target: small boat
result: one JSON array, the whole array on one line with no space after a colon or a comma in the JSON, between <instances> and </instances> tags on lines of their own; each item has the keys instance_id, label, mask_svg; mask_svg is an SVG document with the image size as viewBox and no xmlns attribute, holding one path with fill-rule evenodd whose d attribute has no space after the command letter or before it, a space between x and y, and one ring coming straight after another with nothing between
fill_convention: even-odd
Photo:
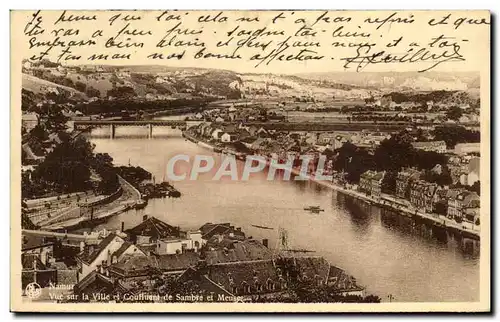
<instances>
[{"instance_id":1,"label":"small boat","mask_svg":"<svg viewBox=\"0 0 500 322\"><path fill-rule=\"evenodd\" d=\"M146 207L148 203L146 200L142 199L138 201L135 205L135 209L142 209Z\"/></svg>"},{"instance_id":2,"label":"small boat","mask_svg":"<svg viewBox=\"0 0 500 322\"><path fill-rule=\"evenodd\" d=\"M314 213L318 213L322 211L324 211L324 209L323 209L318 206L310 206L305 208L304 209L304 210L309 211Z\"/></svg>"},{"instance_id":3,"label":"small boat","mask_svg":"<svg viewBox=\"0 0 500 322\"><path fill-rule=\"evenodd\" d=\"M316 252L316 251L304 249L289 249L286 251L290 252L303 253L307 253Z\"/></svg>"},{"instance_id":4,"label":"small boat","mask_svg":"<svg viewBox=\"0 0 500 322\"><path fill-rule=\"evenodd\" d=\"M256 225L252 225L252 226L257 228L264 229L273 230L274 228L264 226Z\"/></svg>"}]
</instances>

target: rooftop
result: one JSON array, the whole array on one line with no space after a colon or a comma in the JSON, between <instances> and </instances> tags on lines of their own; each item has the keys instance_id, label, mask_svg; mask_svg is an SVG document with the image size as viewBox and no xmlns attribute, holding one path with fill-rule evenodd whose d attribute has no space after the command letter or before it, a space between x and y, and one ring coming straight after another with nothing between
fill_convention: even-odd
<instances>
[{"instance_id":1,"label":"rooftop","mask_svg":"<svg viewBox=\"0 0 500 322\"><path fill-rule=\"evenodd\" d=\"M170 225L154 217L150 217L133 228L127 230L126 232L131 235L136 236L148 236L155 237L159 239L167 239L170 237L180 238L182 232L176 227Z\"/></svg>"}]
</instances>

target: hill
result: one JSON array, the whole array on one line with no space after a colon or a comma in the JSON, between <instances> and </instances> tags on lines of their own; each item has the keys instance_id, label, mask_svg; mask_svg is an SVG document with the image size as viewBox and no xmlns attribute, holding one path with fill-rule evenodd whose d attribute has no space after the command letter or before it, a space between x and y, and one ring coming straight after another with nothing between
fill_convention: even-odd
<instances>
[{"instance_id":1,"label":"hill","mask_svg":"<svg viewBox=\"0 0 500 322\"><path fill-rule=\"evenodd\" d=\"M469 90L479 88L479 74L474 72L428 72L424 73L412 72L363 72L359 73L353 72L324 72L322 73L312 73L298 74L297 76L308 79L315 80L326 80L333 81L360 86L366 88L376 88L387 91L400 90L431 91L440 90Z\"/></svg>"},{"instance_id":2,"label":"hill","mask_svg":"<svg viewBox=\"0 0 500 322\"><path fill-rule=\"evenodd\" d=\"M68 93L72 97L76 99L88 99L87 95L73 88L66 86L58 84L30 75L22 73L22 85L23 89L30 91L36 94L46 95L50 93Z\"/></svg>"}]
</instances>

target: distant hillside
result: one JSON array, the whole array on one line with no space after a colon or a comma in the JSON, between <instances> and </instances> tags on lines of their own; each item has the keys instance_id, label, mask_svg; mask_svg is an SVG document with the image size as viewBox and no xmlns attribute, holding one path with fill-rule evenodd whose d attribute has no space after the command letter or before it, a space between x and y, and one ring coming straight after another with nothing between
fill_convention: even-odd
<instances>
[{"instance_id":1,"label":"distant hillside","mask_svg":"<svg viewBox=\"0 0 500 322\"><path fill-rule=\"evenodd\" d=\"M412 72L396 73L392 72L380 73L327 72L292 75L262 74L254 73L237 73L232 71L207 68L186 68L152 65L119 67L113 66L84 65L76 67L58 66L33 69L29 72L38 77L29 76L25 88L30 87L30 79L44 80L57 87L82 95L87 98L94 97L103 98L161 100L201 98L216 99L261 99L276 98L280 100L327 102L342 100L365 100L372 97L379 97L385 94L393 96L395 101L402 100L419 101L430 100L472 104L477 101L479 90L479 75L475 73L439 73L435 72L421 73Z\"/></svg>"},{"instance_id":2,"label":"distant hillside","mask_svg":"<svg viewBox=\"0 0 500 322\"><path fill-rule=\"evenodd\" d=\"M469 104L472 106L479 106L479 98L475 95L469 93L465 91L450 91L440 90L442 91L418 92L393 92L383 95L383 97L390 97L392 101L399 104L403 102L412 102L424 104L429 101L433 101L435 103L442 103L450 105L456 105Z\"/></svg>"},{"instance_id":3,"label":"distant hillside","mask_svg":"<svg viewBox=\"0 0 500 322\"><path fill-rule=\"evenodd\" d=\"M104 97L113 96L127 91L127 95L140 98L150 95L160 95L163 99L174 98L199 97L213 97L240 98L240 92L229 85L234 82L241 81L237 74L228 71L211 69L200 69L170 68L162 66L134 66L126 67L92 66L81 66L73 68L67 68L59 66L58 68L35 69L31 72L39 78L56 83L65 85L81 92L85 92L88 97ZM127 88L123 91L119 88Z\"/></svg>"},{"instance_id":4,"label":"distant hillside","mask_svg":"<svg viewBox=\"0 0 500 322\"><path fill-rule=\"evenodd\" d=\"M243 82L232 85L239 89L245 97L278 97L282 98L303 97L313 97L317 100L328 101L334 99L364 99L376 94L377 90L364 88L358 86L327 80L313 80L293 75L260 74L252 73L238 75Z\"/></svg>"},{"instance_id":5,"label":"distant hillside","mask_svg":"<svg viewBox=\"0 0 500 322\"><path fill-rule=\"evenodd\" d=\"M73 88L66 86L61 85L23 73L22 76L22 85L23 89L33 92L35 94L42 94L42 95L57 91L61 93L66 92L73 96L77 99L85 99L87 98L86 94L79 91Z\"/></svg>"},{"instance_id":6,"label":"distant hillside","mask_svg":"<svg viewBox=\"0 0 500 322\"><path fill-rule=\"evenodd\" d=\"M428 72L424 73L412 72L404 72L400 73L394 72L325 72L321 73L311 73L299 74L296 75L307 79L318 80L325 80L354 85L366 88L376 88L384 90L409 90L424 91L447 90L469 90L479 88L479 74L472 72Z\"/></svg>"}]
</instances>

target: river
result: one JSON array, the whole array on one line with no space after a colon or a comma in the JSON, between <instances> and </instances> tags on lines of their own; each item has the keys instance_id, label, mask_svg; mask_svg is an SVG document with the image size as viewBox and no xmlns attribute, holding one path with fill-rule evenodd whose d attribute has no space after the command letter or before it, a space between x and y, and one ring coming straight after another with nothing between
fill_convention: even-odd
<instances>
[{"instance_id":1,"label":"river","mask_svg":"<svg viewBox=\"0 0 500 322\"><path fill-rule=\"evenodd\" d=\"M230 222L255 239L268 238L270 247L276 246L278 227L287 229L290 247L317 251L315 255L322 255L333 264L344 269L356 278L359 284L366 286L368 292L379 296L386 302L391 294L394 301L416 301L423 302L446 301L479 301L479 242L464 239L411 220L350 198L311 182L279 181L267 181L262 174L248 181L212 181L210 175L200 176L199 180L174 182L174 186L182 193L182 198L150 200L146 209L130 211L112 218L104 226L110 229L119 229L123 221L127 230L140 222L144 214L156 217L182 229L196 229L207 222ZM161 181L164 175L166 160L177 154L217 154L183 139L178 130L154 128L154 138L148 140L146 129L133 128L117 128L116 138L111 141L103 128L92 134L91 140L96 146L96 152L108 152L114 159L115 164L128 164L141 166L153 173L157 181ZM311 214L302 209L309 205L320 205L325 211L318 214ZM274 230L264 230L252 227L252 224L274 227Z\"/></svg>"}]
</instances>

